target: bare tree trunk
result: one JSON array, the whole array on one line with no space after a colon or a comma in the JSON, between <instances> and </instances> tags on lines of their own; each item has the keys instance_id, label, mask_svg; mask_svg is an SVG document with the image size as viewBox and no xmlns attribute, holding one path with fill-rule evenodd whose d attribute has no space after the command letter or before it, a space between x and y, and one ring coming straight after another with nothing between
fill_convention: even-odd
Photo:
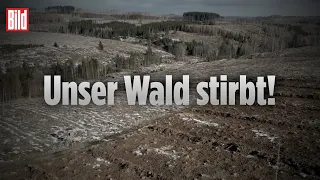
<instances>
[{"instance_id":1,"label":"bare tree trunk","mask_svg":"<svg viewBox=\"0 0 320 180\"><path fill-rule=\"evenodd\" d=\"M71 75L72 77L71 76L72 81L75 81L74 68L74 64L72 63L73 66L71 68Z\"/></svg>"},{"instance_id":2,"label":"bare tree trunk","mask_svg":"<svg viewBox=\"0 0 320 180\"><path fill-rule=\"evenodd\" d=\"M4 92L5 89L3 87L3 96L2 109L2 116L4 119L4 109L5 95L5 90Z\"/></svg>"},{"instance_id":3,"label":"bare tree trunk","mask_svg":"<svg viewBox=\"0 0 320 180\"><path fill-rule=\"evenodd\" d=\"M86 71L86 76L88 77L85 77L89 79L89 67L86 62L86 69L85 67Z\"/></svg>"},{"instance_id":4,"label":"bare tree trunk","mask_svg":"<svg viewBox=\"0 0 320 180\"><path fill-rule=\"evenodd\" d=\"M92 78L90 79L95 79L95 74L93 64L92 63L90 64L91 68L91 74ZM90 61L92 61L91 59Z\"/></svg>"},{"instance_id":5,"label":"bare tree trunk","mask_svg":"<svg viewBox=\"0 0 320 180\"><path fill-rule=\"evenodd\" d=\"M31 80L30 79L26 80L28 81L28 97L31 98Z\"/></svg>"},{"instance_id":6,"label":"bare tree trunk","mask_svg":"<svg viewBox=\"0 0 320 180\"><path fill-rule=\"evenodd\" d=\"M100 70L101 69L97 68L97 79L100 79Z\"/></svg>"},{"instance_id":7,"label":"bare tree trunk","mask_svg":"<svg viewBox=\"0 0 320 180\"><path fill-rule=\"evenodd\" d=\"M272 52L276 51L275 50L275 37L273 37L272 48Z\"/></svg>"}]
</instances>

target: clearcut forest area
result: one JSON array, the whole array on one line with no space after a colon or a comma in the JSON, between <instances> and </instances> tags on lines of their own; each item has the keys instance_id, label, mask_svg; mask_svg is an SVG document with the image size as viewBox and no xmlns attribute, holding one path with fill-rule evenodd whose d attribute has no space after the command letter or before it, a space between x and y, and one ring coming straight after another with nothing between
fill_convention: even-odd
<instances>
[{"instance_id":1,"label":"clearcut forest area","mask_svg":"<svg viewBox=\"0 0 320 180\"><path fill-rule=\"evenodd\" d=\"M2 28L0 32L0 96L1 105L0 128L0 179L107 179L111 180L130 179L213 179L217 180L242 179L264 179L307 180L320 179L320 33L320 17L296 17L278 16L246 18L237 17L227 18L214 13L196 12L187 12L182 15L156 15L149 13L96 13L82 12L68 6L54 6L45 8L45 12L30 12L30 33L8 33ZM258 76L276 75L275 96L276 106L214 106L210 105L199 106L192 102L189 106L153 106L148 104L144 106L128 106L125 91L121 90L116 92L114 106L99 106L92 104L85 106L50 106L45 103L43 97L43 75L61 75L64 81L88 82L100 82L116 81L123 84L123 75L150 75L152 80L164 81L166 75L173 75L173 80L180 80L183 75L189 75L191 83L197 83L225 73L230 80L236 80L240 74L254 80ZM191 99L196 99L196 92L191 92Z\"/></svg>"}]
</instances>

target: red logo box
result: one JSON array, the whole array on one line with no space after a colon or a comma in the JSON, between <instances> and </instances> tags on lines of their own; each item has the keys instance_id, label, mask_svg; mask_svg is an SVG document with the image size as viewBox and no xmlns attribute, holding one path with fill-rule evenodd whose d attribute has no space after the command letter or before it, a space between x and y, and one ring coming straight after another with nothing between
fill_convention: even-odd
<instances>
[{"instance_id":1,"label":"red logo box","mask_svg":"<svg viewBox=\"0 0 320 180\"><path fill-rule=\"evenodd\" d=\"M6 8L6 31L9 32L28 32L29 30L29 8Z\"/></svg>"}]
</instances>

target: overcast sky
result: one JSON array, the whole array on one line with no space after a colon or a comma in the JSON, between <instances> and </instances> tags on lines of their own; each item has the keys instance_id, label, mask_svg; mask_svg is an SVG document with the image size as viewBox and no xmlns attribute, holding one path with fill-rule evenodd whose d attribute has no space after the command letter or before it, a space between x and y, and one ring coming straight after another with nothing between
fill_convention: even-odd
<instances>
[{"instance_id":1,"label":"overcast sky","mask_svg":"<svg viewBox=\"0 0 320 180\"><path fill-rule=\"evenodd\" d=\"M181 14L187 11L201 11L214 12L224 16L257 16L280 15L293 15L320 16L320 0L2 0L1 6L10 7L18 7L16 6L26 7L43 8L48 6L61 5L71 5L92 11L107 11L113 9L120 11L130 12L135 11L149 12L158 14L167 13Z\"/></svg>"}]
</instances>

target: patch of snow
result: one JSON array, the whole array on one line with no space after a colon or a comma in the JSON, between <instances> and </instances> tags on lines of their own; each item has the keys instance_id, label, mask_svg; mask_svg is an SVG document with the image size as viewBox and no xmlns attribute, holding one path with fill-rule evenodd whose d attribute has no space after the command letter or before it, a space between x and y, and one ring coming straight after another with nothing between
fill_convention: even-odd
<instances>
[{"instance_id":1,"label":"patch of snow","mask_svg":"<svg viewBox=\"0 0 320 180\"><path fill-rule=\"evenodd\" d=\"M268 134L260 130L257 130L253 129L252 132L253 132L257 135L255 136L263 137L267 137L269 141L270 140L272 142L276 141L274 140L278 138L277 136L271 136Z\"/></svg>"},{"instance_id":2,"label":"patch of snow","mask_svg":"<svg viewBox=\"0 0 320 180\"><path fill-rule=\"evenodd\" d=\"M92 139L95 140L101 140L101 138L96 136L92 136Z\"/></svg>"},{"instance_id":3,"label":"patch of snow","mask_svg":"<svg viewBox=\"0 0 320 180\"><path fill-rule=\"evenodd\" d=\"M98 162L101 162L107 164L107 165L112 163L109 162L109 161L99 157L95 160Z\"/></svg>"},{"instance_id":4,"label":"patch of snow","mask_svg":"<svg viewBox=\"0 0 320 180\"><path fill-rule=\"evenodd\" d=\"M218 127L220 125L216 123L211 123L206 121L202 121L197 119L192 119L192 120L197 122L198 123L210 126Z\"/></svg>"},{"instance_id":5,"label":"patch of snow","mask_svg":"<svg viewBox=\"0 0 320 180\"><path fill-rule=\"evenodd\" d=\"M96 168L99 168L102 164L109 165L111 164L109 161L99 157L97 159L96 157L96 162L93 166L94 170Z\"/></svg>"},{"instance_id":6,"label":"patch of snow","mask_svg":"<svg viewBox=\"0 0 320 180\"><path fill-rule=\"evenodd\" d=\"M220 125L216 123L212 123L207 121L203 121L195 118L187 117L182 117L182 120L187 121L194 121L198 123L199 124L210 126L217 127Z\"/></svg>"},{"instance_id":7,"label":"patch of snow","mask_svg":"<svg viewBox=\"0 0 320 180\"><path fill-rule=\"evenodd\" d=\"M169 157L175 160L179 158L180 158L180 157L176 151L171 149L174 147L172 146L164 146L160 148L152 148L148 149L148 151L152 151L158 154L164 155Z\"/></svg>"},{"instance_id":8,"label":"patch of snow","mask_svg":"<svg viewBox=\"0 0 320 180\"><path fill-rule=\"evenodd\" d=\"M100 166L100 164L94 164L93 166L94 170L95 168L99 168Z\"/></svg>"},{"instance_id":9,"label":"patch of snow","mask_svg":"<svg viewBox=\"0 0 320 180\"><path fill-rule=\"evenodd\" d=\"M133 151L133 155L134 154L138 156L142 156L144 154L140 151L142 150L138 148L137 150Z\"/></svg>"},{"instance_id":10,"label":"patch of snow","mask_svg":"<svg viewBox=\"0 0 320 180\"><path fill-rule=\"evenodd\" d=\"M171 40L174 42L180 42L182 40L173 38Z\"/></svg>"}]
</instances>

